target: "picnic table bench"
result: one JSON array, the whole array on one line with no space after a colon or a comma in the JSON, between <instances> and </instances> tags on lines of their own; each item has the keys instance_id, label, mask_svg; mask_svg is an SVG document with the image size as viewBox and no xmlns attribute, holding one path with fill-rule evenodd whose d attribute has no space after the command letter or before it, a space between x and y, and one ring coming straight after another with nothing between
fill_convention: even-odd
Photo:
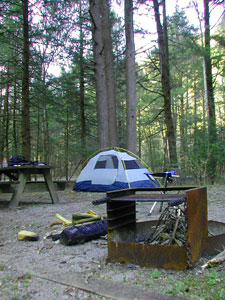
<instances>
[{"instance_id":1,"label":"picnic table bench","mask_svg":"<svg viewBox=\"0 0 225 300\"><path fill-rule=\"evenodd\" d=\"M59 201L58 196L56 191L65 189L66 181L59 181L53 182L51 177L50 170L52 167L44 165L24 165L20 166L15 166L3 168L0 168L0 175L5 174L9 179L9 181L0 181L0 193L11 193L13 194L10 202L8 207L16 207L19 203L21 199L23 192L39 192L48 191L52 201L52 203L58 203ZM30 181L31 175L38 175L43 175L43 181Z\"/></svg>"}]
</instances>

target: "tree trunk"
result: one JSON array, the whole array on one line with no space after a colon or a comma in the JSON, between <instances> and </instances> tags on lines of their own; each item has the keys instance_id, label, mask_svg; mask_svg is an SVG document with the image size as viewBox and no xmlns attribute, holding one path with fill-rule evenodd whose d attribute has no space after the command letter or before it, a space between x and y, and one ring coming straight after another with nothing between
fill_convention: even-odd
<instances>
[{"instance_id":1,"label":"tree trunk","mask_svg":"<svg viewBox=\"0 0 225 300\"><path fill-rule=\"evenodd\" d=\"M64 172L67 182L69 178L69 115L68 98L66 101L67 108L66 106L66 116L65 133L65 139L64 144L65 142L65 147L64 158L65 156L64 165L65 167Z\"/></svg>"},{"instance_id":2,"label":"tree trunk","mask_svg":"<svg viewBox=\"0 0 225 300\"><path fill-rule=\"evenodd\" d=\"M81 141L82 151L81 155L86 156L86 130L85 111L85 103L84 84L84 60L83 56L84 48L84 42L83 25L82 6L80 0L80 6L79 19L80 25L79 23L80 29L80 46L79 59L80 73L79 77L80 87L80 127Z\"/></svg>"},{"instance_id":3,"label":"tree trunk","mask_svg":"<svg viewBox=\"0 0 225 300\"><path fill-rule=\"evenodd\" d=\"M37 118L36 116L37 122L37 128L36 143L36 160L38 161L41 157L40 158L41 153L40 149L41 139L41 129L40 131L41 125L40 109L39 105L37 108Z\"/></svg>"},{"instance_id":4,"label":"tree trunk","mask_svg":"<svg viewBox=\"0 0 225 300\"><path fill-rule=\"evenodd\" d=\"M127 102L126 115L127 125L126 123L127 131L127 149L131 151L136 154L137 152L137 143L136 112L136 105L137 101L136 92L136 77L135 54L134 34L133 27L133 0L125 0L125 21L126 43L126 86Z\"/></svg>"},{"instance_id":5,"label":"tree trunk","mask_svg":"<svg viewBox=\"0 0 225 300\"><path fill-rule=\"evenodd\" d=\"M44 162L48 164L49 160L49 138L48 121L48 115L46 107L44 107L43 110L43 130L44 138L43 136L44 141L43 142L43 154Z\"/></svg>"},{"instance_id":6,"label":"tree trunk","mask_svg":"<svg viewBox=\"0 0 225 300\"><path fill-rule=\"evenodd\" d=\"M2 90L1 88L1 94L0 111L0 142L1 140L0 147L0 165L2 164L4 153L4 148L5 136L4 132L5 133L4 129L5 125L3 124L5 124L4 115L4 107L3 102L4 104ZM0 178L1 180L1 175Z\"/></svg>"},{"instance_id":7,"label":"tree trunk","mask_svg":"<svg viewBox=\"0 0 225 300\"><path fill-rule=\"evenodd\" d=\"M13 154L18 154L18 148L17 127L16 114L17 116L17 83L15 80L14 85L14 94L13 111Z\"/></svg>"},{"instance_id":8,"label":"tree trunk","mask_svg":"<svg viewBox=\"0 0 225 300\"><path fill-rule=\"evenodd\" d=\"M195 154L197 150L198 152L198 140L199 138L198 133L197 118L198 120L197 111L197 101L198 97L197 92L196 79L194 76L193 91L194 108L194 125L193 123L194 127L194 133L193 150Z\"/></svg>"},{"instance_id":9,"label":"tree trunk","mask_svg":"<svg viewBox=\"0 0 225 300\"><path fill-rule=\"evenodd\" d=\"M106 83L107 93L108 115L109 142L109 146L118 146L117 130L116 121L116 107L115 94L114 75L113 62L114 60L112 50L111 26L110 15L110 11L109 4L108 0L101 0L102 29L104 49L105 63Z\"/></svg>"},{"instance_id":10,"label":"tree trunk","mask_svg":"<svg viewBox=\"0 0 225 300\"><path fill-rule=\"evenodd\" d=\"M182 93L180 96L180 114L179 118L180 130L180 144L181 142L180 149L180 156L182 167L186 168L185 167L185 163L186 143L186 130L185 126L186 122L185 120L185 116L184 109L185 111L184 104L184 96ZM180 87L181 85L182 87L182 77L180 81L181 83Z\"/></svg>"},{"instance_id":11,"label":"tree trunk","mask_svg":"<svg viewBox=\"0 0 225 300\"><path fill-rule=\"evenodd\" d=\"M28 11L28 0L24 0L22 1L23 11L23 39L22 62L22 151L23 155L27 160L31 160L31 152L30 129L30 111L29 88L29 34Z\"/></svg>"},{"instance_id":12,"label":"tree trunk","mask_svg":"<svg viewBox=\"0 0 225 300\"><path fill-rule=\"evenodd\" d=\"M0 138L1 143L0 148L0 159L1 157L0 165L2 162L3 158L5 158L8 160L9 147L8 142L9 121L9 115L8 117L9 111L9 84L7 83L6 89L6 93L3 98L3 95L2 98L3 100L1 102L1 112L3 112L3 116L2 113L0 116L2 120L0 128Z\"/></svg>"},{"instance_id":13,"label":"tree trunk","mask_svg":"<svg viewBox=\"0 0 225 300\"><path fill-rule=\"evenodd\" d=\"M217 163L215 146L217 141L217 135L216 122L215 109L214 96L212 76L211 54L210 41L210 36L209 13L209 0L204 0L204 12L205 34L205 50L204 54L206 83L207 104L208 106L208 124L209 146L209 157L208 170L211 183L214 183L216 172Z\"/></svg>"},{"instance_id":14,"label":"tree trunk","mask_svg":"<svg viewBox=\"0 0 225 300\"><path fill-rule=\"evenodd\" d=\"M4 110L5 130L5 141L4 154L6 159L8 160L9 158L9 85L7 82L6 94L4 106Z\"/></svg>"},{"instance_id":15,"label":"tree trunk","mask_svg":"<svg viewBox=\"0 0 225 300\"><path fill-rule=\"evenodd\" d=\"M138 127L138 155L141 159L142 155L142 136L141 132L142 134L141 129L141 112L139 108L137 113Z\"/></svg>"},{"instance_id":16,"label":"tree trunk","mask_svg":"<svg viewBox=\"0 0 225 300\"><path fill-rule=\"evenodd\" d=\"M98 131L99 147L102 148L108 147L109 143L108 136L108 115L107 100L106 79L105 72L104 51L102 33L102 29L100 7L100 0L89 0L90 6L90 14L92 21L93 26L92 27L93 42L94 62L95 75L96 89L97 113L98 113Z\"/></svg>"},{"instance_id":17,"label":"tree trunk","mask_svg":"<svg viewBox=\"0 0 225 300\"><path fill-rule=\"evenodd\" d=\"M168 47L168 43L167 26L166 17L165 0L162 1L163 5L163 28L160 21L159 7L158 0L154 0L154 10L158 36L158 41L160 57L161 73L161 77L162 89L164 100L164 104L165 120L167 132L167 136L169 152L170 165L173 167L177 167L177 159L176 140L175 133L172 116L171 109L171 104L170 81L169 57Z\"/></svg>"}]
</instances>

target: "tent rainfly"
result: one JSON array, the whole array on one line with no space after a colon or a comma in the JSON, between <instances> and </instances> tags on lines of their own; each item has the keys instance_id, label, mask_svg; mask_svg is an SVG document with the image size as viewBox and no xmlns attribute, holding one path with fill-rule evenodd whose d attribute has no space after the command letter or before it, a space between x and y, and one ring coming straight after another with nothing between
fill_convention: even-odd
<instances>
[{"instance_id":1,"label":"tent rainfly","mask_svg":"<svg viewBox=\"0 0 225 300\"><path fill-rule=\"evenodd\" d=\"M150 172L144 165L135 155L130 153L123 149L117 148L113 149L105 150L99 152L90 158L89 159L77 178L76 182L72 190L79 191L100 192L104 192L116 190L139 187L158 187L159 185L157 181L151 176L149 178L144 174Z\"/></svg>"}]
</instances>

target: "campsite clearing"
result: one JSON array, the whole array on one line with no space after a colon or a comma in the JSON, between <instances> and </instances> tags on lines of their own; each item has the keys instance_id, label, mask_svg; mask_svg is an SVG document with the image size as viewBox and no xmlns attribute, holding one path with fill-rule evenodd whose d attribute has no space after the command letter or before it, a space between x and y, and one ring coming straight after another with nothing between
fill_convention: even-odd
<instances>
[{"instance_id":1,"label":"campsite clearing","mask_svg":"<svg viewBox=\"0 0 225 300\"><path fill-rule=\"evenodd\" d=\"M49 300L54 299L117 299L111 294L112 298L106 298L106 287L111 284L114 290L124 291L133 288L140 296L141 300L141 289L145 293L154 293L156 299L156 293L162 293L175 299L176 296L199 299L224 299L224 289L225 267L224 262L214 268L202 271L201 267L208 259L200 259L193 270L185 271L175 271L151 268L152 269L142 268L132 264L128 265L116 263L105 264L107 253L107 241L103 238L83 244L74 246L65 246L44 238L50 230L49 225L56 220L55 216L57 212L69 220L73 213L82 213L92 209L99 214L106 214L106 205L92 206L92 200L103 198L105 194L74 193L69 190L58 192L59 198L59 203L55 205L47 204L48 193L40 194L36 193L24 195L23 201L18 208L8 209L0 206L0 298L4 300L15 299L32 299L36 300L43 299ZM208 218L225 222L225 186L212 186L207 188L208 196ZM16 235L21 230L28 230L36 232L41 238L36 242L29 242L17 241ZM154 218L158 217L158 208L154 209L152 216L147 216L149 205L143 203L138 206L138 218L143 219ZM100 295L93 294L94 290L90 291L98 281ZM1 195L0 202L4 200ZM127 299L124 295L121 299Z\"/></svg>"}]
</instances>

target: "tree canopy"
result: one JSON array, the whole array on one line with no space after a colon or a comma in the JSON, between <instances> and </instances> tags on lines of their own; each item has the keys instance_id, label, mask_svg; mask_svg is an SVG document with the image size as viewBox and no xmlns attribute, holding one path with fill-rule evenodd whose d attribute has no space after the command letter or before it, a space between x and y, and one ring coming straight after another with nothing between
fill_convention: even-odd
<instances>
[{"instance_id":1,"label":"tree canopy","mask_svg":"<svg viewBox=\"0 0 225 300\"><path fill-rule=\"evenodd\" d=\"M127 148L127 133L132 137L132 132L128 130L130 114L127 109L127 98L132 86L127 85L128 68L126 54L125 16L116 1L101 1L109 6L101 7L100 13L108 12L107 18L101 21L102 46L98 53L103 55L102 76L106 76L105 104L103 104L103 94L97 90L96 79L96 55L93 51L93 20L90 13L92 1L82 0L73 1L29 0L5 0L0 3L1 14L0 19L0 88L1 92L0 101L1 106L0 115L0 161L5 157L9 160L12 155L23 154L29 159L43 161L55 167L53 176L71 178L79 169L80 163L100 147L99 136L102 144L108 138L106 145L110 145ZM213 27L211 17L214 11L224 4L217 1L191 1L192 11L197 20L195 24L190 23L187 13L191 7L179 7L179 0L174 11L165 13L161 4L157 0L162 30L167 31L167 46L158 43L153 1L137 1L133 2L136 97L136 129L132 129L137 137L135 141L138 155L149 164L154 171L161 171L176 166L184 176L193 178L202 184L207 178L215 179L225 175L225 110L224 69L225 47L224 14L218 14ZM166 114L165 97L162 87L163 68L161 59L162 47L168 51L167 62L168 68L171 117ZM168 119L173 129L173 145L169 144ZM99 112L110 121L99 126ZM203 4L209 8L208 22L204 14ZM211 88L206 82L211 68ZM209 90L214 92L209 98ZM103 84L100 76L99 84Z\"/></svg>"}]
</instances>

